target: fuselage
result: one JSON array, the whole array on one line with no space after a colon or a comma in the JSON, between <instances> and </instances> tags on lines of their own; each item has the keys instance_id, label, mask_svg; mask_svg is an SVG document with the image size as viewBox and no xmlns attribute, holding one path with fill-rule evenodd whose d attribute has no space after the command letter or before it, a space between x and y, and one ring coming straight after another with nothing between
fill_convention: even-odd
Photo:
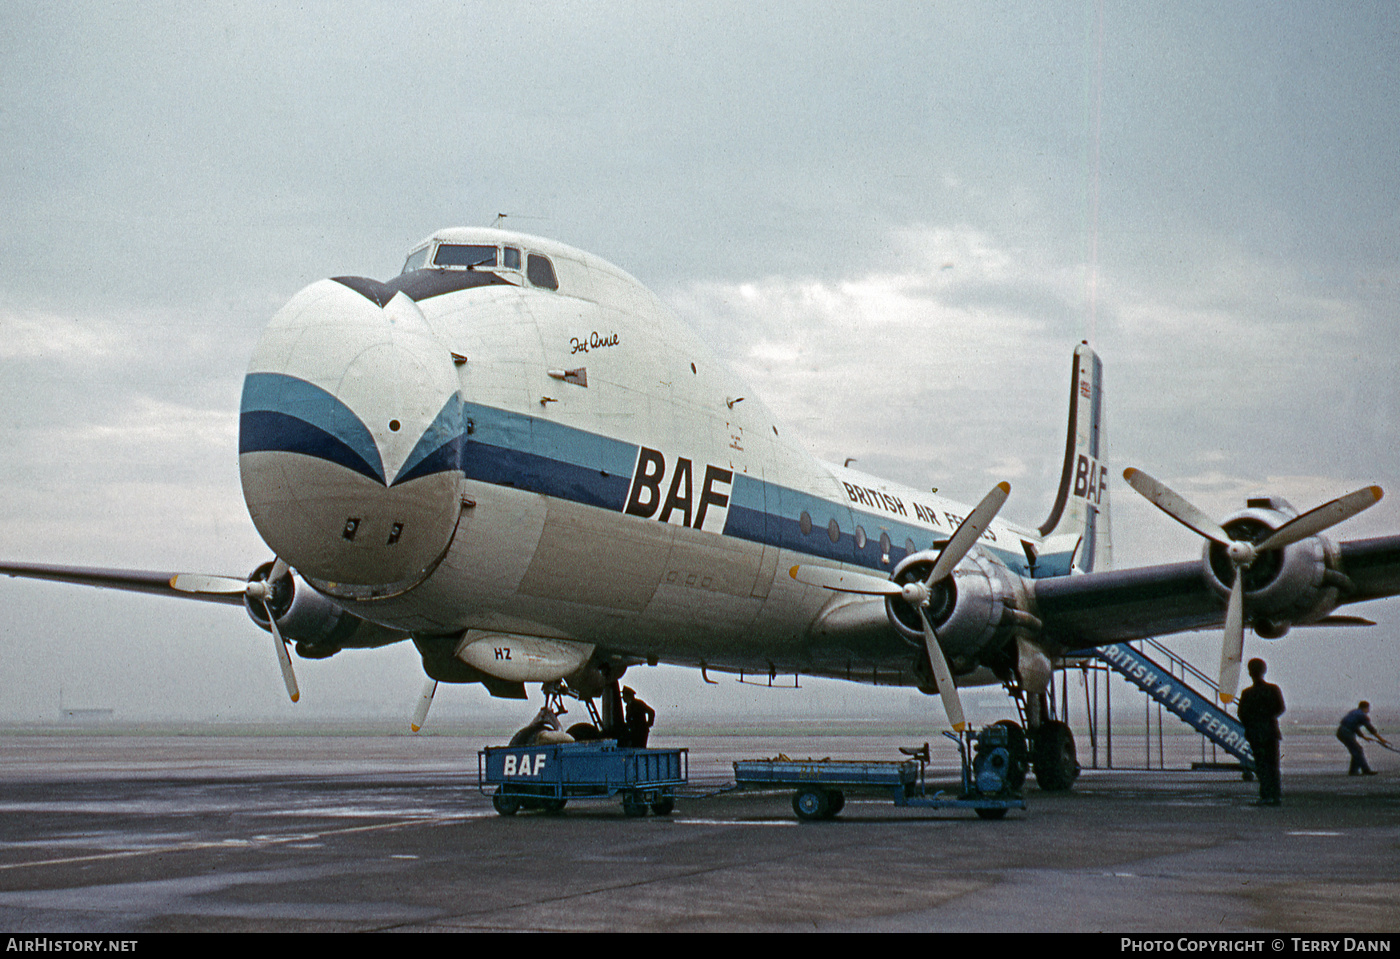
<instances>
[{"instance_id":1,"label":"fuselage","mask_svg":"<svg viewBox=\"0 0 1400 959\"><path fill-rule=\"evenodd\" d=\"M918 650L870 610L871 601L796 583L786 573L794 562L842 564L888 575L905 557L945 541L969 509L938 496L818 461L659 299L633 278L595 256L547 239L475 227L441 231L412 250L402 275L384 284L360 278L325 279L303 290L273 318L251 361L243 397L240 457L245 494L254 523L268 544L313 587L362 618L417 636L459 636L471 630L559 640L625 657L725 669L797 671L837 675L906 668ZM997 519L983 536L975 561L1018 577L1066 572L1073 552L1046 552L1039 532ZM859 614L870 628L823 632L822 617Z\"/></svg>"}]
</instances>

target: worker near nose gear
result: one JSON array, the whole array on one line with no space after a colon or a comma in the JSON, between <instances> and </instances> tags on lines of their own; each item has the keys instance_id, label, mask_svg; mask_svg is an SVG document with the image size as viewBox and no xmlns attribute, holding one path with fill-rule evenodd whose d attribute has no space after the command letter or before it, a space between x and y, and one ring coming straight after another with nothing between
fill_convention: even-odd
<instances>
[{"instance_id":1,"label":"worker near nose gear","mask_svg":"<svg viewBox=\"0 0 1400 959\"><path fill-rule=\"evenodd\" d=\"M622 696L625 703L625 722L627 738L627 745L636 748L646 748L650 728L654 725L655 711L637 696L631 687L623 687Z\"/></svg>"}]
</instances>

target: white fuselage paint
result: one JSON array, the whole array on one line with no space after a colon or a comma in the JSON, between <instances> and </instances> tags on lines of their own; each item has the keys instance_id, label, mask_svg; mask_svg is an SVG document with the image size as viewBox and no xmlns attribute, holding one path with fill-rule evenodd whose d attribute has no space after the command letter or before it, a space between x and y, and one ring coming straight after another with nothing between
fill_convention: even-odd
<instances>
[{"instance_id":1,"label":"white fuselage paint","mask_svg":"<svg viewBox=\"0 0 1400 959\"><path fill-rule=\"evenodd\" d=\"M825 611L852 598L795 582L786 573L794 563L844 565L886 577L910 545L920 551L947 537L970 508L928 493L818 461L641 283L596 257L551 241L492 229L458 229L434 235L443 241L514 247L550 258L559 290L535 288L521 272L493 271L507 281L411 300L400 292L383 309L346 288L306 290L273 320L248 373L307 381L333 395L361 420L382 458L382 479L307 455L245 449L242 459L250 510L264 538L314 585L368 620L413 633L444 635L470 630L572 641L640 659L722 668L795 670L836 675L908 667L916 651L886 626L830 642L812 628ZM410 448L456 391L461 400L466 444L464 468L391 485L413 465ZM982 537L982 555L1026 575L1026 547L1044 548L1039 533L997 519ZM347 309L371 334L360 344L343 325ZM404 523L399 543L388 544L394 521ZM357 520L361 527L347 540L346 523Z\"/></svg>"}]
</instances>

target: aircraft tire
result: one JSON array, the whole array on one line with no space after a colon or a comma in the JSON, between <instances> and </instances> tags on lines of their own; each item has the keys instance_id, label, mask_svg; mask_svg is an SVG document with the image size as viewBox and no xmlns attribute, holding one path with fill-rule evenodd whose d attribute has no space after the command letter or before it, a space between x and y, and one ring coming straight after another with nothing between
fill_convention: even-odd
<instances>
[{"instance_id":1,"label":"aircraft tire","mask_svg":"<svg viewBox=\"0 0 1400 959\"><path fill-rule=\"evenodd\" d=\"M597 727L590 723L581 723L574 724L568 728L567 733L577 742L589 742L596 741L602 738L601 734Z\"/></svg>"},{"instance_id":2,"label":"aircraft tire","mask_svg":"<svg viewBox=\"0 0 1400 959\"><path fill-rule=\"evenodd\" d=\"M1062 792L1070 789L1080 773L1073 734L1067 724L1057 721L1047 721L1038 730L1035 738L1034 771L1037 784L1042 790L1049 792Z\"/></svg>"}]
</instances>

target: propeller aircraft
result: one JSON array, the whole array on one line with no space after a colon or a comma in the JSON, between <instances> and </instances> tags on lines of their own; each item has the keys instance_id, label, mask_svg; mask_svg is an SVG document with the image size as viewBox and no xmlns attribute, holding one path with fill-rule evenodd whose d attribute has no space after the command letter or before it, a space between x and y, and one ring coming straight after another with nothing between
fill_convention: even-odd
<instances>
[{"instance_id":1,"label":"propeller aircraft","mask_svg":"<svg viewBox=\"0 0 1400 959\"><path fill-rule=\"evenodd\" d=\"M322 280L299 292L272 318L250 360L241 401L239 463L249 516L274 555L246 577L5 562L0 573L237 605L271 635L288 695L300 697L287 644L306 660L411 640L429 678L412 720L422 726L437 683L480 683L494 696L526 699L525 683L604 703L604 726L625 669L646 662L743 673L790 673L913 687L939 696L951 726L965 728L958 686L1004 684L1023 704L1038 779L1045 788L1067 788L1077 771L1070 732L1046 695L1057 659L1095 646L1190 630L1224 628L1219 697L1228 703L1236 692L1245 626L1270 639L1296 625L1354 622L1335 608L1400 593L1400 535L1336 544L1320 534L1380 500L1381 489L1370 486L1301 515L1277 498L1254 499L1218 524L1147 473L1128 469L1128 485L1208 541L1200 561L1112 570L1101 361L1086 343L1073 350L1067 439L1059 489L1049 518L1036 528L1001 519L1011 486L1000 482L973 508L815 458L648 289L598 256L543 238L489 227L440 230L412 248L399 276L385 282L351 275Z\"/></svg>"}]
</instances>

